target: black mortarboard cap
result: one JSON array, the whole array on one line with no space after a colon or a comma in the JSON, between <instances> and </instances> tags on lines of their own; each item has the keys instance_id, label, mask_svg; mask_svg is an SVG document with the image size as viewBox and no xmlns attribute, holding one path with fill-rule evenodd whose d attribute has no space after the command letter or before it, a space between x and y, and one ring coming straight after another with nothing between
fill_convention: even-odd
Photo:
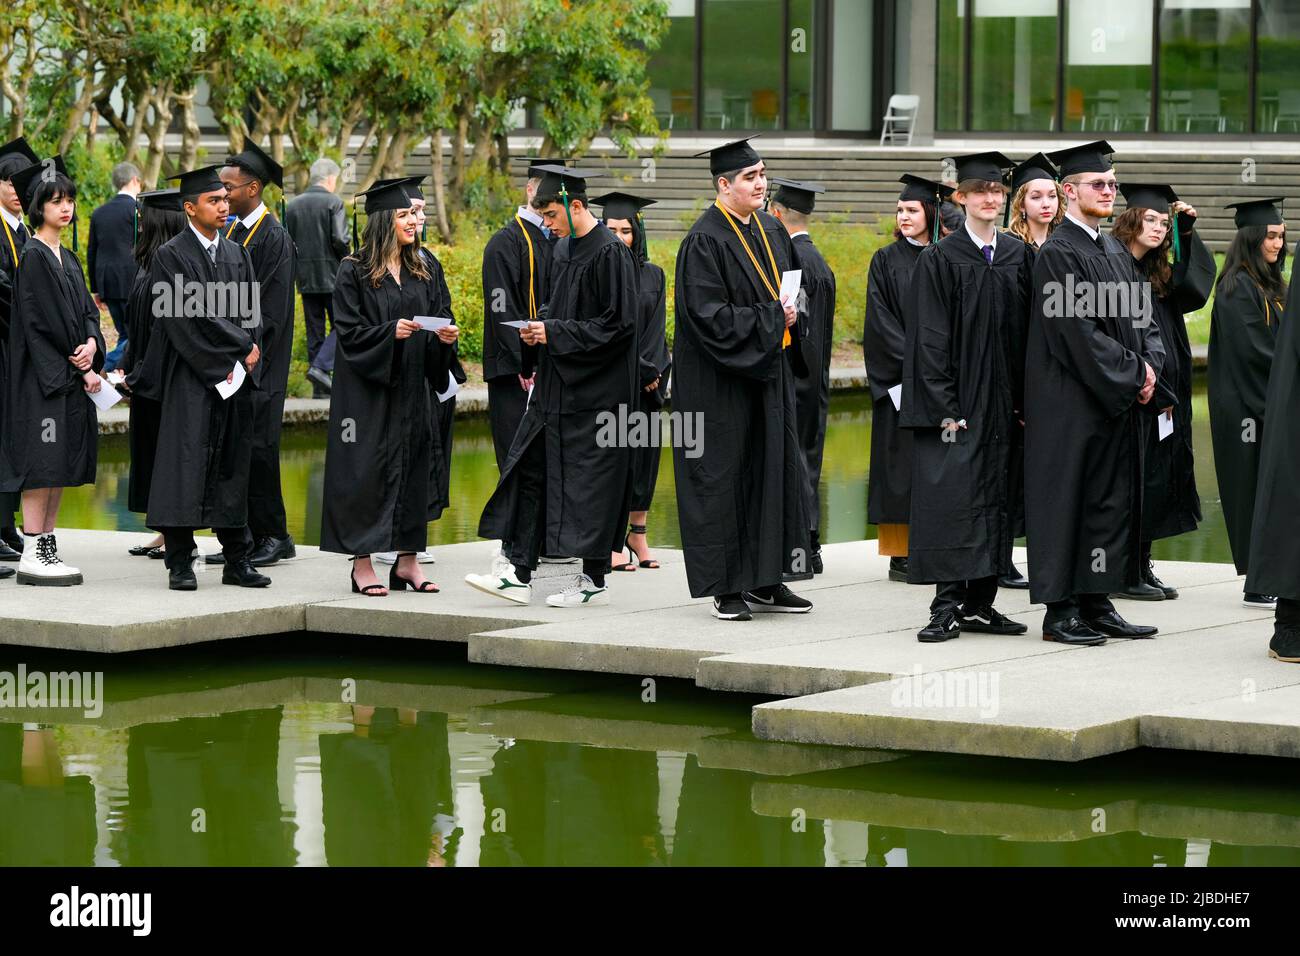
<instances>
[{"instance_id":1,"label":"black mortarboard cap","mask_svg":"<svg viewBox=\"0 0 1300 956\"><path fill-rule=\"evenodd\" d=\"M1235 210L1234 221L1237 228L1254 225L1278 225L1283 223L1283 217L1279 208L1275 207L1273 203L1284 203L1284 197L1266 198L1240 201L1228 204L1224 208Z\"/></svg>"},{"instance_id":2,"label":"black mortarboard cap","mask_svg":"<svg viewBox=\"0 0 1300 956\"><path fill-rule=\"evenodd\" d=\"M411 200L416 201L425 199L422 189L422 183L426 177L425 175L406 177L400 180L404 188Z\"/></svg>"},{"instance_id":3,"label":"black mortarboard cap","mask_svg":"<svg viewBox=\"0 0 1300 956\"><path fill-rule=\"evenodd\" d=\"M542 167L547 166L551 166L564 167L568 165L568 160L561 158L534 158L528 160L527 176L530 178L539 177L545 174Z\"/></svg>"},{"instance_id":4,"label":"black mortarboard cap","mask_svg":"<svg viewBox=\"0 0 1300 956\"><path fill-rule=\"evenodd\" d=\"M812 213L815 207L815 201L816 195L825 192L825 187L819 184L796 181L783 178L772 177L770 181L778 187L772 200L794 210L806 214Z\"/></svg>"},{"instance_id":5,"label":"black mortarboard cap","mask_svg":"<svg viewBox=\"0 0 1300 956\"><path fill-rule=\"evenodd\" d=\"M1046 157L1057 165L1059 179L1081 173L1109 172L1113 168L1110 157L1114 152L1114 148L1107 142L1103 140L1050 152Z\"/></svg>"},{"instance_id":6,"label":"black mortarboard cap","mask_svg":"<svg viewBox=\"0 0 1300 956\"><path fill-rule=\"evenodd\" d=\"M183 207L180 201L180 190L175 187L145 192L138 195L138 200L141 205L165 211L183 211Z\"/></svg>"},{"instance_id":7,"label":"black mortarboard cap","mask_svg":"<svg viewBox=\"0 0 1300 956\"><path fill-rule=\"evenodd\" d=\"M624 192L614 191L592 199L593 203L602 207L605 219L621 219L634 220L641 208L655 203L657 201L640 197Z\"/></svg>"},{"instance_id":8,"label":"black mortarboard cap","mask_svg":"<svg viewBox=\"0 0 1300 956\"><path fill-rule=\"evenodd\" d=\"M960 183L969 180L976 180L988 182L1002 182L1005 169L1016 164L999 152L989 151L979 153L950 157L956 168L956 181Z\"/></svg>"},{"instance_id":9,"label":"black mortarboard cap","mask_svg":"<svg viewBox=\"0 0 1300 956\"><path fill-rule=\"evenodd\" d=\"M61 154L49 159L30 165L12 174L11 181L24 213L28 212L37 186L44 178L52 178L56 172L67 177L68 173Z\"/></svg>"},{"instance_id":10,"label":"black mortarboard cap","mask_svg":"<svg viewBox=\"0 0 1300 956\"><path fill-rule=\"evenodd\" d=\"M589 173L570 167L547 164L542 164L535 167L542 176L542 181L537 190L538 196L556 196L561 194L561 186L569 197L585 197L587 192L586 179Z\"/></svg>"},{"instance_id":11,"label":"black mortarboard cap","mask_svg":"<svg viewBox=\"0 0 1300 956\"><path fill-rule=\"evenodd\" d=\"M213 164L167 177L168 181L175 180L179 182L179 194L183 196L199 195L225 188L219 177L219 172L222 166Z\"/></svg>"},{"instance_id":12,"label":"black mortarboard cap","mask_svg":"<svg viewBox=\"0 0 1300 956\"><path fill-rule=\"evenodd\" d=\"M1178 200L1178 196L1170 186L1164 184L1126 183L1120 186L1120 191L1124 197L1128 208L1144 208L1168 215L1172 203Z\"/></svg>"},{"instance_id":13,"label":"black mortarboard cap","mask_svg":"<svg viewBox=\"0 0 1300 956\"><path fill-rule=\"evenodd\" d=\"M407 178L381 179L365 191L357 193L357 197L365 197L365 212L369 215L380 211L406 209L412 205L412 197L406 186Z\"/></svg>"},{"instance_id":14,"label":"black mortarboard cap","mask_svg":"<svg viewBox=\"0 0 1300 956\"><path fill-rule=\"evenodd\" d=\"M0 147L0 180L10 180L13 174L26 167L40 162L40 157L30 146L25 138L20 136Z\"/></svg>"},{"instance_id":15,"label":"black mortarboard cap","mask_svg":"<svg viewBox=\"0 0 1300 956\"><path fill-rule=\"evenodd\" d=\"M905 185L897 198L902 201L937 202L951 195L953 189L941 183L921 177L905 173L897 180Z\"/></svg>"},{"instance_id":16,"label":"black mortarboard cap","mask_svg":"<svg viewBox=\"0 0 1300 956\"><path fill-rule=\"evenodd\" d=\"M283 189L283 167L249 138L245 137L243 150L239 153L226 158L225 164L239 167L249 172L260 180L264 184L271 183Z\"/></svg>"},{"instance_id":17,"label":"black mortarboard cap","mask_svg":"<svg viewBox=\"0 0 1300 956\"><path fill-rule=\"evenodd\" d=\"M1058 177L1057 169L1044 153L1039 152L1014 167L1011 174L1011 190L1014 192L1028 182L1041 179L1056 181Z\"/></svg>"},{"instance_id":18,"label":"black mortarboard cap","mask_svg":"<svg viewBox=\"0 0 1300 956\"><path fill-rule=\"evenodd\" d=\"M742 139L736 140L692 155L697 158L707 155L710 161L710 173L715 176L721 173L747 168L760 162L761 158L749 143L751 139L755 138L760 134L753 134Z\"/></svg>"}]
</instances>

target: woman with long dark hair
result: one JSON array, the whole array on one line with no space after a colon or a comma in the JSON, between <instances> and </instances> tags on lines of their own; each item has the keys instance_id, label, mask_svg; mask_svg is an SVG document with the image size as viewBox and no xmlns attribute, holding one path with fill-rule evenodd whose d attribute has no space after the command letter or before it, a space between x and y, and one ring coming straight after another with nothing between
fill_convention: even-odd
<instances>
[{"instance_id":1,"label":"woman with long dark hair","mask_svg":"<svg viewBox=\"0 0 1300 956\"><path fill-rule=\"evenodd\" d=\"M142 193L138 198L137 234L133 253L137 268L127 305L128 344L120 366L127 374L123 389L131 397L128 436L130 459L128 490L128 509L146 515L161 417L161 377L157 351L150 365L148 347L155 320L152 307L154 300L149 281L149 272L154 253L165 243L185 230L187 221L180 202L179 189L171 188ZM158 534L150 543L128 549L131 555L164 558L164 535Z\"/></svg>"},{"instance_id":2,"label":"woman with long dark hair","mask_svg":"<svg viewBox=\"0 0 1300 956\"><path fill-rule=\"evenodd\" d=\"M868 491L868 522L878 526L878 554L890 557L889 579L907 582L908 526L910 507L912 434L898 426L905 338L904 314L912 272L922 252L940 237L940 205L954 190L937 182L905 173L899 180L904 186L896 202L894 243L876 251L869 262L863 341L865 365L873 402Z\"/></svg>"},{"instance_id":3,"label":"woman with long dark hair","mask_svg":"<svg viewBox=\"0 0 1300 956\"><path fill-rule=\"evenodd\" d=\"M427 547L427 515L441 507L435 462L442 453L431 392L447 392L458 327L448 324L430 331L415 320L441 318L439 289L417 242L416 217L406 179L375 186L364 193L368 219L360 249L340 264L333 299L338 345L333 385L324 483L321 550L353 555L352 590L368 596L386 596L390 589L434 593L439 589L424 577L416 556ZM376 577L370 555L387 551L398 552L386 588Z\"/></svg>"},{"instance_id":4,"label":"woman with long dark hair","mask_svg":"<svg viewBox=\"0 0 1300 956\"><path fill-rule=\"evenodd\" d=\"M639 365L638 400L634 411L640 412L648 423L646 442L633 448L631 471L632 488L628 530L624 543L627 559L623 561L623 551L613 552L610 565L613 571L632 571L638 568L654 569L661 565L650 556L647 538L648 512L653 499L660 462L659 411L664 404L671 358L666 339L666 283L664 270L649 260L645 228L640 210L655 201L620 192L612 192L591 200L602 207L605 224L632 252L637 265L639 315L637 325Z\"/></svg>"},{"instance_id":5,"label":"woman with long dark hair","mask_svg":"<svg viewBox=\"0 0 1300 956\"><path fill-rule=\"evenodd\" d=\"M1235 210L1236 233L1225 256L1224 267L1216 285L1208 354L1208 399L1216 474L1233 560L1239 575L1247 572L1260 453L1266 413L1265 401L1279 321L1288 289L1283 276L1287 252L1283 220L1275 198L1237 202L1226 207ZM1242 600L1246 607L1275 609L1276 599L1271 595L1246 592Z\"/></svg>"},{"instance_id":6,"label":"woman with long dark hair","mask_svg":"<svg viewBox=\"0 0 1300 956\"><path fill-rule=\"evenodd\" d=\"M87 289L78 256L60 244L62 231L74 221L77 188L67 174L60 156L15 173L12 180L34 233L20 255L10 329L5 402L4 453L1 457L0 491L22 492L23 532L26 540L16 579L23 584L64 586L82 584L81 570L64 563L59 555L54 530L63 489L95 482L97 458L97 414L89 395L101 390L105 346L99 330L99 313Z\"/></svg>"},{"instance_id":7,"label":"woman with long dark hair","mask_svg":"<svg viewBox=\"0 0 1300 956\"><path fill-rule=\"evenodd\" d=\"M1111 234L1128 248L1140 274L1150 286L1152 310L1167 354L1150 407L1154 410L1146 425L1140 579L1115 596L1143 600L1176 599L1179 593L1156 577L1151 557L1152 542L1196 530L1202 516L1195 480L1192 417L1192 352L1183 316L1203 307L1211 294L1215 275L1215 258L1194 230L1197 210L1180 200L1168 184L1121 184L1127 207L1116 219Z\"/></svg>"}]
</instances>

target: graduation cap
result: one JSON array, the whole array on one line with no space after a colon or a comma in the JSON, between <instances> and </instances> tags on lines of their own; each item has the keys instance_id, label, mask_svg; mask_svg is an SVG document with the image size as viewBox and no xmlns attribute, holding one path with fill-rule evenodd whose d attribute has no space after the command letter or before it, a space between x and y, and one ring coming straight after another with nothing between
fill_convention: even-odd
<instances>
[{"instance_id":1,"label":"graduation cap","mask_svg":"<svg viewBox=\"0 0 1300 956\"><path fill-rule=\"evenodd\" d=\"M196 196L225 188L218 174L222 166L213 164L167 177L168 181L175 180L179 182L178 192L180 196Z\"/></svg>"},{"instance_id":2,"label":"graduation cap","mask_svg":"<svg viewBox=\"0 0 1300 956\"><path fill-rule=\"evenodd\" d=\"M380 211L404 209L412 206L412 197L408 185L408 177L379 180L367 190L357 193L357 197L365 197L365 212L369 215Z\"/></svg>"},{"instance_id":3,"label":"graduation cap","mask_svg":"<svg viewBox=\"0 0 1300 956\"><path fill-rule=\"evenodd\" d=\"M1280 210L1272 204L1285 202L1284 196L1261 199L1246 200L1228 204L1224 208L1235 210L1234 221L1237 228L1254 225L1280 225L1284 221Z\"/></svg>"},{"instance_id":4,"label":"graduation cap","mask_svg":"<svg viewBox=\"0 0 1300 956\"><path fill-rule=\"evenodd\" d=\"M423 201L425 198L421 187L426 175L404 177L398 181L403 184L403 187L412 201Z\"/></svg>"},{"instance_id":5,"label":"graduation cap","mask_svg":"<svg viewBox=\"0 0 1300 956\"><path fill-rule=\"evenodd\" d=\"M758 134L755 134L694 154L694 158L709 157L711 175L716 176L722 173L750 167L760 162L761 158L748 141L757 138Z\"/></svg>"},{"instance_id":6,"label":"graduation cap","mask_svg":"<svg viewBox=\"0 0 1300 956\"><path fill-rule=\"evenodd\" d=\"M935 221L930 224L933 241L938 241L940 234L940 218L937 213L938 204L950 197L955 190L950 186L925 178L905 173L899 177L898 182L905 184L898 197L899 201L912 201L933 203L936 207Z\"/></svg>"},{"instance_id":7,"label":"graduation cap","mask_svg":"<svg viewBox=\"0 0 1300 956\"><path fill-rule=\"evenodd\" d=\"M1005 169L1012 167L1016 164L999 152L989 151L978 153L950 157L956 168L956 179L958 183L970 180L977 180L987 182L1002 182Z\"/></svg>"},{"instance_id":8,"label":"graduation cap","mask_svg":"<svg viewBox=\"0 0 1300 956\"><path fill-rule=\"evenodd\" d=\"M530 179L544 175L544 166L551 166L564 167L568 165L568 160L563 158L538 158L528 160L527 175Z\"/></svg>"},{"instance_id":9,"label":"graduation cap","mask_svg":"<svg viewBox=\"0 0 1300 956\"><path fill-rule=\"evenodd\" d=\"M1093 173L1110 171L1112 167L1110 155L1114 153L1113 147L1107 142L1103 140L1059 150L1047 154L1047 158L1058 165L1058 179L1081 173Z\"/></svg>"},{"instance_id":10,"label":"graduation cap","mask_svg":"<svg viewBox=\"0 0 1300 956\"><path fill-rule=\"evenodd\" d=\"M283 167L249 138L245 137L243 150L239 153L226 158L225 165L238 167L250 173L264 185L271 183L283 189Z\"/></svg>"},{"instance_id":11,"label":"graduation cap","mask_svg":"<svg viewBox=\"0 0 1300 956\"><path fill-rule=\"evenodd\" d=\"M0 147L0 180L9 180L14 173L30 165L40 163L40 157L30 146L25 138L21 136Z\"/></svg>"},{"instance_id":12,"label":"graduation cap","mask_svg":"<svg viewBox=\"0 0 1300 956\"><path fill-rule=\"evenodd\" d=\"M1055 181L1059 178L1057 169L1044 153L1038 152L1013 168L1011 175L1011 188L1014 192L1027 183L1036 180L1043 179Z\"/></svg>"},{"instance_id":13,"label":"graduation cap","mask_svg":"<svg viewBox=\"0 0 1300 956\"><path fill-rule=\"evenodd\" d=\"M623 192L616 191L607 193L592 200L594 204L602 206L605 218L633 220L638 216L641 208L655 203L655 200L647 199Z\"/></svg>"},{"instance_id":14,"label":"graduation cap","mask_svg":"<svg viewBox=\"0 0 1300 956\"><path fill-rule=\"evenodd\" d=\"M534 168L542 174L542 181L537 190L537 194L543 196L563 195L571 198L575 196L585 197L587 192L586 179L591 173L562 165L542 164Z\"/></svg>"},{"instance_id":15,"label":"graduation cap","mask_svg":"<svg viewBox=\"0 0 1300 956\"><path fill-rule=\"evenodd\" d=\"M815 207L815 201L816 195L825 192L825 187L819 184L802 182L781 178L773 177L769 180L779 188L773 198L774 201L803 214L811 214Z\"/></svg>"},{"instance_id":16,"label":"graduation cap","mask_svg":"<svg viewBox=\"0 0 1300 956\"><path fill-rule=\"evenodd\" d=\"M1171 186L1163 184L1125 183L1118 188L1124 197L1129 208L1146 208L1165 215L1169 213L1170 205L1179 199Z\"/></svg>"},{"instance_id":17,"label":"graduation cap","mask_svg":"<svg viewBox=\"0 0 1300 956\"><path fill-rule=\"evenodd\" d=\"M61 154L50 159L29 165L12 174L11 181L23 211L27 213L39 183L51 179L55 173L69 176Z\"/></svg>"},{"instance_id":18,"label":"graduation cap","mask_svg":"<svg viewBox=\"0 0 1300 956\"><path fill-rule=\"evenodd\" d=\"M174 187L140 193L137 198L141 205L160 210L182 212L183 208L180 198L180 190Z\"/></svg>"}]
</instances>

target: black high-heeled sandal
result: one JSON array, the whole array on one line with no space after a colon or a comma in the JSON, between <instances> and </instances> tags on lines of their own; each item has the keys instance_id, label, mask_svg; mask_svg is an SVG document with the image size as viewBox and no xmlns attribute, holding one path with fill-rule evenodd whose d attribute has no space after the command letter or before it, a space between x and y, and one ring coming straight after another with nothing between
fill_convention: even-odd
<instances>
[{"instance_id":1,"label":"black high-heeled sandal","mask_svg":"<svg viewBox=\"0 0 1300 956\"><path fill-rule=\"evenodd\" d=\"M656 560L651 558L641 561L630 544L630 537L633 533L645 535L647 532L647 525L634 525L630 524L628 533L625 537L625 548L628 552L630 561L635 561L640 568L652 569L656 569L660 568L660 563Z\"/></svg>"},{"instance_id":2,"label":"black high-heeled sandal","mask_svg":"<svg viewBox=\"0 0 1300 956\"><path fill-rule=\"evenodd\" d=\"M358 585L355 576L355 563L357 556L351 559L353 566L350 572L351 586L352 593L359 593L364 595L374 597L383 597L387 596L387 592L382 584L377 582L373 584L362 587Z\"/></svg>"},{"instance_id":3,"label":"black high-heeled sandal","mask_svg":"<svg viewBox=\"0 0 1300 956\"><path fill-rule=\"evenodd\" d=\"M415 555L414 551L397 554L397 561L391 566L389 580L389 591L404 591L409 587L417 593L439 593L440 589L432 582L427 579L418 585L398 575L397 570L401 557Z\"/></svg>"}]
</instances>

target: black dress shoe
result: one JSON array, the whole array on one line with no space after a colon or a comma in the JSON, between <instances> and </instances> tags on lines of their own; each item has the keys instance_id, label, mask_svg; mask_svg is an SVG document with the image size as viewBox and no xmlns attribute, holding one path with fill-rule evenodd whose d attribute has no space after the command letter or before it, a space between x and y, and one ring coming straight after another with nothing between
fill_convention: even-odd
<instances>
[{"instance_id":1,"label":"black dress shoe","mask_svg":"<svg viewBox=\"0 0 1300 956\"><path fill-rule=\"evenodd\" d=\"M223 553L219 551L205 555L204 560L205 564L210 565L225 565L225 558Z\"/></svg>"},{"instance_id":2,"label":"black dress shoe","mask_svg":"<svg viewBox=\"0 0 1300 956\"><path fill-rule=\"evenodd\" d=\"M169 569L169 589L181 591L197 591L197 579L191 565L187 564L181 568Z\"/></svg>"},{"instance_id":3,"label":"black dress shoe","mask_svg":"<svg viewBox=\"0 0 1300 956\"><path fill-rule=\"evenodd\" d=\"M24 550L23 534L14 527L5 527L0 529L0 540L11 549L21 554Z\"/></svg>"},{"instance_id":4,"label":"black dress shoe","mask_svg":"<svg viewBox=\"0 0 1300 956\"><path fill-rule=\"evenodd\" d=\"M1011 572L999 577L998 582L999 588L1012 589L1020 590L1029 588L1029 582L1018 569L1013 564Z\"/></svg>"},{"instance_id":5,"label":"black dress shoe","mask_svg":"<svg viewBox=\"0 0 1300 956\"><path fill-rule=\"evenodd\" d=\"M1017 635L1026 633L1029 629L1026 624L1011 620L991 607L967 611L963 608L957 612L957 620L961 630L1002 635Z\"/></svg>"},{"instance_id":6,"label":"black dress shoe","mask_svg":"<svg viewBox=\"0 0 1300 956\"><path fill-rule=\"evenodd\" d=\"M904 583L908 583L908 559L905 557L894 557L890 559L888 575L889 580L896 581Z\"/></svg>"},{"instance_id":7,"label":"black dress shoe","mask_svg":"<svg viewBox=\"0 0 1300 956\"><path fill-rule=\"evenodd\" d=\"M271 582L270 578L258 572L248 560L247 557L233 563L227 562L223 570L222 583L232 585L251 588L260 588L269 586Z\"/></svg>"},{"instance_id":8,"label":"black dress shoe","mask_svg":"<svg viewBox=\"0 0 1300 956\"><path fill-rule=\"evenodd\" d=\"M1284 628L1277 626L1269 647L1269 657L1287 663L1300 663L1300 630Z\"/></svg>"},{"instance_id":9,"label":"black dress shoe","mask_svg":"<svg viewBox=\"0 0 1300 956\"><path fill-rule=\"evenodd\" d=\"M6 543L0 541L0 561L9 562L16 562L20 561L22 556L20 552L12 548Z\"/></svg>"},{"instance_id":10,"label":"black dress shoe","mask_svg":"<svg viewBox=\"0 0 1300 956\"><path fill-rule=\"evenodd\" d=\"M283 538L278 538L266 536L259 538L249 556L250 563L255 567L264 567L274 565L279 561L292 559L296 557L296 550L292 537L287 535Z\"/></svg>"},{"instance_id":11,"label":"black dress shoe","mask_svg":"<svg viewBox=\"0 0 1300 956\"><path fill-rule=\"evenodd\" d=\"M1095 630L1106 635L1118 638L1141 639L1150 638L1159 632L1157 627L1132 624L1128 622L1116 611L1110 611L1097 617L1086 619L1086 623Z\"/></svg>"},{"instance_id":12,"label":"black dress shoe","mask_svg":"<svg viewBox=\"0 0 1300 956\"><path fill-rule=\"evenodd\" d=\"M955 609L951 608L942 608L933 614L929 624L917 633L918 642L929 643L943 642L959 637L961 629Z\"/></svg>"},{"instance_id":13,"label":"black dress shoe","mask_svg":"<svg viewBox=\"0 0 1300 956\"><path fill-rule=\"evenodd\" d=\"M1075 645L1098 646L1106 643L1106 637L1077 617L1072 617L1050 624L1044 623L1043 640Z\"/></svg>"},{"instance_id":14,"label":"black dress shoe","mask_svg":"<svg viewBox=\"0 0 1300 956\"><path fill-rule=\"evenodd\" d=\"M1141 580L1128 586L1123 591L1112 593L1111 597L1124 599L1144 601L1161 601L1166 599L1165 591L1160 588L1153 586L1145 581Z\"/></svg>"},{"instance_id":15,"label":"black dress shoe","mask_svg":"<svg viewBox=\"0 0 1300 956\"><path fill-rule=\"evenodd\" d=\"M0 580L15 576L16 574L16 569L8 567L0 567Z\"/></svg>"},{"instance_id":16,"label":"black dress shoe","mask_svg":"<svg viewBox=\"0 0 1300 956\"><path fill-rule=\"evenodd\" d=\"M1142 576L1143 581L1148 585L1160 589L1164 594L1166 600L1173 600L1178 598L1179 594L1177 589L1166 584L1157 577L1154 571L1154 567L1152 562L1148 562Z\"/></svg>"},{"instance_id":17,"label":"black dress shoe","mask_svg":"<svg viewBox=\"0 0 1300 956\"><path fill-rule=\"evenodd\" d=\"M330 375L322 369L310 365L306 373L306 378L313 384L314 388L324 393L325 396L329 396L332 390L332 379Z\"/></svg>"}]
</instances>

